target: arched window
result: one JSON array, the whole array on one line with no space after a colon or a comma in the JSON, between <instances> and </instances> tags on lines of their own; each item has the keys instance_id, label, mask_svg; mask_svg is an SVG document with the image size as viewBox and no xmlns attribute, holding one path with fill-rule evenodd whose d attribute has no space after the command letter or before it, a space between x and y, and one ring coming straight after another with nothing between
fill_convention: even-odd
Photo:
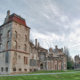
<instances>
[{"instance_id":1,"label":"arched window","mask_svg":"<svg viewBox=\"0 0 80 80\"><path fill-rule=\"evenodd\" d=\"M21 57L22 56L18 55L18 58L21 59Z\"/></svg>"},{"instance_id":2,"label":"arched window","mask_svg":"<svg viewBox=\"0 0 80 80\"><path fill-rule=\"evenodd\" d=\"M5 57L5 63L8 63L9 61L9 54L10 53L6 52Z\"/></svg>"},{"instance_id":3,"label":"arched window","mask_svg":"<svg viewBox=\"0 0 80 80\"><path fill-rule=\"evenodd\" d=\"M3 67L1 67L1 72L3 72Z\"/></svg>"},{"instance_id":4,"label":"arched window","mask_svg":"<svg viewBox=\"0 0 80 80\"><path fill-rule=\"evenodd\" d=\"M27 41L27 35L25 35L25 41Z\"/></svg>"},{"instance_id":5,"label":"arched window","mask_svg":"<svg viewBox=\"0 0 80 80\"><path fill-rule=\"evenodd\" d=\"M13 71L16 71L16 68L13 68Z\"/></svg>"},{"instance_id":6,"label":"arched window","mask_svg":"<svg viewBox=\"0 0 80 80\"><path fill-rule=\"evenodd\" d=\"M0 42L0 51L2 48L2 44Z\"/></svg>"},{"instance_id":7,"label":"arched window","mask_svg":"<svg viewBox=\"0 0 80 80\"><path fill-rule=\"evenodd\" d=\"M7 43L6 47L8 50L10 46L10 42L8 40Z\"/></svg>"},{"instance_id":8,"label":"arched window","mask_svg":"<svg viewBox=\"0 0 80 80\"><path fill-rule=\"evenodd\" d=\"M24 64L28 64L28 58L26 57L24 57Z\"/></svg>"},{"instance_id":9,"label":"arched window","mask_svg":"<svg viewBox=\"0 0 80 80\"><path fill-rule=\"evenodd\" d=\"M6 72L8 72L8 67L4 68L6 69Z\"/></svg>"},{"instance_id":10,"label":"arched window","mask_svg":"<svg viewBox=\"0 0 80 80\"><path fill-rule=\"evenodd\" d=\"M14 49L17 49L17 41L15 41L14 44Z\"/></svg>"},{"instance_id":11,"label":"arched window","mask_svg":"<svg viewBox=\"0 0 80 80\"><path fill-rule=\"evenodd\" d=\"M17 31L15 31L15 39L17 39Z\"/></svg>"},{"instance_id":12,"label":"arched window","mask_svg":"<svg viewBox=\"0 0 80 80\"><path fill-rule=\"evenodd\" d=\"M9 39L11 35L11 31L9 30L8 29L7 38Z\"/></svg>"},{"instance_id":13,"label":"arched window","mask_svg":"<svg viewBox=\"0 0 80 80\"><path fill-rule=\"evenodd\" d=\"M0 34L0 43L2 40L2 34Z\"/></svg>"}]
</instances>

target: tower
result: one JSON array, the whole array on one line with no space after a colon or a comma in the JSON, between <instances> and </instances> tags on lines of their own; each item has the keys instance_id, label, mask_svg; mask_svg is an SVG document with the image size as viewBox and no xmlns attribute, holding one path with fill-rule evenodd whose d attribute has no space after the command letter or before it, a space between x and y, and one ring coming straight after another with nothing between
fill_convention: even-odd
<instances>
[{"instance_id":1,"label":"tower","mask_svg":"<svg viewBox=\"0 0 80 80\"><path fill-rule=\"evenodd\" d=\"M0 33L1 31L0 36L0 65L1 63L0 68L0 74L8 74L20 72L20 73L23 72L29 72L29 37L30 29L26 24L25 19L24 19L18 15L14 13L10 15L10 11L8 9L7 14L7 15L3 24L3 25L0 26Z\"/></svg>"}]
</instances>

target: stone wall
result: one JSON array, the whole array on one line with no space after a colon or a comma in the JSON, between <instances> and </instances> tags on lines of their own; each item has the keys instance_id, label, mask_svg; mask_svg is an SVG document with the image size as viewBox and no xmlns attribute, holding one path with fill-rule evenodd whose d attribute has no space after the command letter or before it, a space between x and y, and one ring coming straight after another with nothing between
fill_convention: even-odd
<instances>
[{"instance_id":1,"label":"stone wall","mask_svg":"<svg viewBox=\"0 0 80 80\"><path fill-rule=\"evenodd\" d=\"M12 27L12 41L11 48L13 51L11 53L11 63L12 61L11 66L12 70L14 69L12 68L16 68L16 71L12 71L13 72L26 72L24 71L29 72L29 68L30 58L29 54L30 56L29 47L29 29L26 27L15 22L13 22ZM25 64L24 58L25 59L27 63ZM15 44L16 45L16 49L15 46ZM15 43L16 41L16 44ZM15 63L17 64L14 64Z\"/></svg>"},{"instance_id":2,"label":"stone wall","mask_svg":"<svg viewBox=\"0 0 80 80\"><path fill-rule=\"evenodd\" d=\"M10 51L7 50L10 49L11 49L11 44L12 30L12 23L11 23L4 25L0 28L1 32L0 34L2 34L1 40L2 39L0 43L2 44L2 46L0 50L0 74L4 74L8 73L6 74L10 73ZM11 31L9 37L8 36L8 31ZM10 42L9 43L9 44L6 43ZM6 62L6 60L7 60L7 61Z\"/></svg>"}]
</instances>

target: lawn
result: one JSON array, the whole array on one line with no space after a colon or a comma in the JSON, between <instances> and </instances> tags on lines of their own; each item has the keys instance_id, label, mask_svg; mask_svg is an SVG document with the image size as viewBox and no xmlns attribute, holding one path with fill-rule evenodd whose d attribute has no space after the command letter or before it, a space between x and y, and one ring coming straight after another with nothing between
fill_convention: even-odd
<instances>
[{"instance_id":1,"label":"lawn","mask_svg":"<svg viewBox=\"0 0 80 80\"><path fill-rule=\"evenodd\" d=\"M12 76L6 77L0 77L0 80L80 80L80 72L78 71L79 72L71 73L66 73L66 72L62 74L58 74L44 75L37 75L35 76L36 75L28 76L14 76L10 77Z\"/></svg>"},{"instance_id":2,"label":"lawn","mask_svg":"<svg viewBox=\"0 0 80 80\"><path fill-rule=\"evenodd\" d=\"M41 70L43 71L39 71L31 72L28 74L32 74L36 73L34 74L39 73L53 73L64 72L73 72L77 70L70 70L62 71L64 70L60 71L62 70L58 71L50 70L52 71Z\"/></svg>"}]
</instances>

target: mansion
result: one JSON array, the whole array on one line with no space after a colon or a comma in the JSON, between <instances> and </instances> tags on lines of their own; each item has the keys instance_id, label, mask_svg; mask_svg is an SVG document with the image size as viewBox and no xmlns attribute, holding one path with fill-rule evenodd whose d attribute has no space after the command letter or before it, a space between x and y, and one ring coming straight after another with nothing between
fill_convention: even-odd
<instances>
[{"instance_id":1,"label":"mansion","mask_svg":"<svg viewBox=\"0 0 80 80\"><path fill-rule=\"evenodd\" d=\"M27 26L26 23L25 19L24 19L18 15L14 13L12 14L10 14L10 11L7 11L7 14L3 24L0 27L0 74L10 74L21 73L25 73L33 71L42 70L66 70L67 68L67 61L66 57L67 58L63 51L63 48L59 49L56 45L55 48L56 49L49 48L49 50L46 49L41 46L40 45L37 39L35 39L35 44L33 44L30 40L30 27Z\"/></svg>"}]
</instances>

